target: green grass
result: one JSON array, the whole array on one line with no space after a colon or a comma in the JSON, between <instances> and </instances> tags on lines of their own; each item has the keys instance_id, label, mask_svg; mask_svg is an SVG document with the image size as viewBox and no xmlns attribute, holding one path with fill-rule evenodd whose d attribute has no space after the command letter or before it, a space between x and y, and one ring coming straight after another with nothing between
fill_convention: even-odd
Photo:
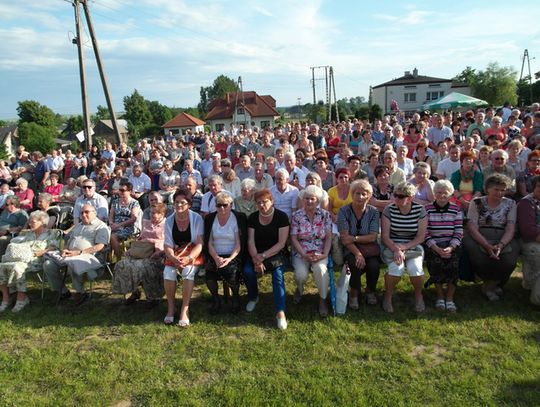
<instances>
[{"instance_id":1,"label":"green grass","mask_svg":"<svg viewBox=\"0 0 540 407\"><path fill-rule=\"evenodd\" d=\"M54 297L49 293L41 303L37 286L31 286L32 304L18 316L8 312L0 316L0 406L41 406L80 405L84 406L245 405L371 405L454 405L459 406L540 405L540 310L528 304L528 294L521 288L519 276L512 278L503 301L491 304L481 297L478 285L466 284L460 286L456 298L459 311L454 315L436 312L433 307L434 291L426 290L427 313L419 316L414 313L411 288L407 281L401 282L395 304L396 314L389 316L378 307L363 306L360 311L322 320L317 313L317 295L312 281L302 304L292 305L292 294L295 288L291 273L287 273L289 329L285 332L276 330L269 275L261 280L261 301L253 314L209 316L208 293L202 281L198 282L192 306L192 326L185 330L161 324L166 308L164 303L149 312L142 303L129 307L122 305L122 297L108 295L110 281L99 285L92 300L78 308L68 305L54 306Z\"/></svg>"}]
</instances>

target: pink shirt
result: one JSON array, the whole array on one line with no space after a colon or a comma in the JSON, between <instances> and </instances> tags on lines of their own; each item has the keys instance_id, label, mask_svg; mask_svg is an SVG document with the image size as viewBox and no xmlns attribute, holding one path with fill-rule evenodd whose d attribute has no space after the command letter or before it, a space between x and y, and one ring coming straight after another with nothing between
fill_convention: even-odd
<instances>
[{"instance_id":1,"label":"pink shirt","mask_svg":"<svg viewBox=\"0 0 540 407\"><path fill-rule=\"evenodd\" d=\"M151 220L143 220L142 226L142 230L140 235L139 240L153 242L157 250L164 250L164 243L165 217L158 225L153 224Z\"/></svg>"}]
</instances>

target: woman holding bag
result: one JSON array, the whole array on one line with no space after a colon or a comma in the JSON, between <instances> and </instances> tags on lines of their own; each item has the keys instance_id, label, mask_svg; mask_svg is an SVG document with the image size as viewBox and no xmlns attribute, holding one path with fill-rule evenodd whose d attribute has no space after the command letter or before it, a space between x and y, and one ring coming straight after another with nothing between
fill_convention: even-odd
<instances>
[{"instance_id":1,"label":"woman holding bag","mask_svg":"<svg viewBox=\"0 0 540 407\"><path fill-rule=\"evenodd\" d=\"M162 203L158 203L150 207L150 219L143 219L143 227L138 240L133 242L125 257L116 264L112 285L113 294L124 294L131 293L130 297L126 299L125 304L129 305L134 303L142 296L138 286L142 284L145 294L148 308L155 306L157 302L164 294L163 279L164 235L166 206Z\"/></svg>"},{"instance_id":2,"label":"woman holding bag","mask_svg":"<svg viewBox=\"0 0 540 407\"><path fill-rule=\"evenodd\" d=\"M173 200L175 212L166 219L164 249L166 258L165 267L163 274L165 291L168 305L168 310L164 320L165 325L170 325L174 323L176 285L177 275L180 274L183 280L182 295L182 305L180 310L178 326L186 328L190 324L188 312L196 274L200 263L200 255L202 251L204 227L202 216L190 210L192 196L190 192L182 188L174 194Z\"/></svg>"},{"instance_id":3,"label":"woman holding bag","mask_svg":"<svg viewBox=\"0 0 540 407\"><path fill-rule=\"evenodd\" d=\"M392 298L395 287L399 282L403 273L407 270L414 288L415 308L418 313L425 311L425 306L422 294L423 280L423 264L424 252L421 244L424 242L427 226L426 212L423 206L413 201L416 193L416 187L409 182L401 182L394 188L394 196L395 202L385 208L383 212L382 223L382 242L384 246L383 257L384 262L388 264L388 269L385 278L385 292L383 302L383 309L389 313L393 312Z\"/></svg>"},{"instance_id":4,"label":"woman holding bag","mask_svg":"<svg viewBox=\"0 0 540 407\"><path fill-rule=\"evenodd\" d=\"M341 208L339 213L337 222L341 240L345 248L345 261L351 271L349 302L349 307L356 311L359 307L359 296L361 289L361 275L366 273L366 302L370 305L377 304L376 287L380 272L379 268L380 264L379 260L380 250L377 241L380 217L379 212L375 207L368 204L373 194L372 188L367 180L357 180L351 184L352 203Z\"/></svg>"},{"instance_id":5,"label":"woman holding bag","mask_svg":"<svg viewBox=\"0 0 540 407\"><path fill-rule=\"evenodd\" d=\"M245 250L245 244L247 237L247 220L245 214L232 210L233 200L227 192L219 192L216 197L216 212L209 213L204 220L204 252L206 260L206 283L213 300L210 310L211 314L217 314L220 310L221 305L218 293L218 280L222 279L232 289L232 313L238 313L240 309L239 298L239 290L242 261Z\"/></svg>"}]
</instances>

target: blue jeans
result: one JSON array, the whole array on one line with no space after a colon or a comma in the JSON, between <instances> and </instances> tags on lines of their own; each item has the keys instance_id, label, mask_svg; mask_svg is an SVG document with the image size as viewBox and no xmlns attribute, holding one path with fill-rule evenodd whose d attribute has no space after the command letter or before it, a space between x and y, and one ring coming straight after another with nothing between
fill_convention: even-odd
<instances>
[{"instance_id":1,"label":"blue jeans","mask_svg":"<svg viewBox=\"0 0 540 407\"><path fill-rule=\"evenodd\" d=\"M284 267L280 266L272 270L272 286L275 306L276 308L276 312L285 311L285 299L286 297L284 275ZM247 260L244 265L243 270L244 279L248 293L248 300L256 300L258 293L257 274L254 269L254 266L251 260Z\"/></svg>"}]
</instances>

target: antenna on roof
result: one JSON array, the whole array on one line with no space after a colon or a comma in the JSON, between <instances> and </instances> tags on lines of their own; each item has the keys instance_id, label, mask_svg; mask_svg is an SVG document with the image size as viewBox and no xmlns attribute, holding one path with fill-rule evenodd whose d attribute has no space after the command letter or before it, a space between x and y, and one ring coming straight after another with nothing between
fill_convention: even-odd
<instances>
[{"instance_id":1,"label":"antenna on roof","mask_svg":"<svg viewBox=\"0 0 540 407\"><path fill-rule=\"evenodd\" d=\"M235 100L235 109L234 118L235 118L234 122L236 126L238 123L238 117L239 93L240 91L241 101L241 106L243 113L243 120L244 130L246 127L247 122L246 119L245 104L243 88L242 79L240 75L238 78L238 86L239 92L237 89Z\"/></svg>"}]
</instances>

